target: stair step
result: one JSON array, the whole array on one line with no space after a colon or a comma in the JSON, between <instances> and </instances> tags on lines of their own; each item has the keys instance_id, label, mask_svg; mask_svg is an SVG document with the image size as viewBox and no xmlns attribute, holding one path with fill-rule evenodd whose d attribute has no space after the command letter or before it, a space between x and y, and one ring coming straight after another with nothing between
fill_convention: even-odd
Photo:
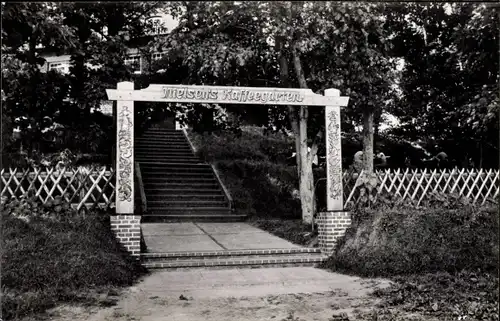
<instances>
[{"instance_id":1,"label":"stair step","mask_svg":"<svg viewBox=\"0 0 500 321\"><path fill-rule=\"evenodd\" d=\"M156 162L145 161L141 162L140 161L140 166L161 166L175 168L193 168L193 169L206 167L211 165L205 163L201 163L197 164L189 163L184 164L180 163L157 162Z\"/></svg>"},{"instance_id":2,"label":"stair step","mask_svg":"<svg viewBox=\"0 0 500 321\"><path fill-rule=\"evenodd\" d=\"M204 214L211 215L215 214L218 215L222 215L226 214L227 215L231 213L231 209L228 207L175 207L153 206L147 206L148 215L153 214L159 215L178 214L182 214L186 215L193 214Z\"/></svg>"},{"instance_id":3,"label":"stair step","mask_svg":"<svg viewBox=\"0 0 500 321\"><path fill-rule=\"evenodd\" d=\"M181 155L169 154L168 152L166 153L159 151L147 151L149 152L143 151L136 151L135 154L136 157L159 159L165 158L165 157L177 159L194 159L198 160L201 159L193 154L193 153Z\"/></svg>"},{"instance_id":4,"label":"stair step","mask_svg":"<svg viewBox=\"0 0 500 321\"><path fill-rule=\"evenodd\" d=\"M167 146L190 147L189 142L185 139L171 139L156 137L148 137L141 140L137 140L135 141L136 145L141 146L150 146L153 144L157 144L161 146Z\"/></svg>"},{"instance_id":5,"label":"stair step","mask_svg":"<svg viewBox=\"0 0 500 321\"><path fill-rule=\"evenodd\" d=\"M216 201L202 200L198 201L176 200L149 200L148 198L147 203L148 207L150 206L153 208L157 207L178 208L222 208L228 205L226 201Z\"/></svg>"},{"instance_id":6,"label":"stair step","mask_svg":"<svg viewBox=\"0 0 500 321\"><path fill-rule=\"evenodd\" d=\"M187 142L174 142L176 143L159 141L149 139L147 142L136 141L135 143L135 147L138 148L148 149L151 148L163 148L161 149L169 148L174 149L191 150L191 148Z\"/></svg>"},{"instance_id":7,"label":"stair step","mask_svg":"<svg viewBox=\"0 0 500 321\"><path fill-rule=\"evenodd\" d=\"M135 156L137 158L149 158L153 157L159 159L171 159L169 158L178 159L188 159L188 160L192 159L199 160L199 158L194 156L191 152L191 154L177 154L158 152L145 152L141 153L136 153Z\"/></svg>"},{"instance_id":8,"label":"stair step","mask_svg":"<svg viewBox=\"0 0 500 321\"><path fill-rule=\"evenodd\" d=\"M168 163L175 163L179 164L188 163L194 164L198 163L202 163L204 162L197 158L183 158L157 157L151 156L153 157L143 157L135 156L136 160L140 162L145 161L154 161Z\"/></svg>"},{"instance_id":9,"label":"stair step","mask_svg":"<svg viewBox=\"0 0 500 321\"><path fill-rule=\"evenodd\" d=\"M167 178L176 177L183 178L181 177L190 178L197 178L206 179L214 177L213 173L209 172L192 172L180 171L176 172L172 171L160 170L145 168L146 169L141 169L141 173L145 175L142 176L148 176L152 179L162 179Z\"/></svg>"},{"instance_id":10,"label":"stair step","mask_svg":"<svg viewBox=\"0 0 500 321\"><path fill-rule=\"evenodd\" d=\"M147 153L169 153L186 154L193 155L193 151L187 148L182 150L181 149L173 148L151 147L153 148L136 147L135 150L136 153L140 152Z\"/></svg>"},{"instance_id":11,"label":"stair step","mask_svg":"<svg viewBox=\"0 0 500 321\"><path fill-rule=\"evenodd\" d=\"M212 182L216 184L218 183L213 176L207 176L201 177L197 175L190 177L186 175L171 175L171 173L163 174L165 173L161 173L143 172L143 179L144 183L158 184L173 183L184 183L182 182L190 183L195 182L204 183L208 183ZM164 174L166 176L160 176Z\"/></svg>"},{"instance_id":12,"label":"stair step","mask_svg":"<svg viewBox=\"0 0 500 321\"><path fill-rule=\"evenodd\" d=\"M160 223L183 222L240 222L246 220L246 215L226 214L175 214L167 214L157 215L148 213L141 216L141 222L146 223Z\"/></svg>"},{"instance_id":13,"label":"stair step","mask_svg":"<svg viewBox=\"0 0 500 321\"><path fill-rule=\"evenodd\" d=\"M157 261L164 260L162 261L185 259L185 260L218 258L218 259L232 257L244 258L268 256L291 256L300 254L305 255L321 254L320 248L304 248L299 247L295 248L260 249L225 250L219 251L185 251L169 252L147 253L141 253L141 259L144 261Z\"/></svg>"},{"instance_id":14,"label":"stair step","mask_svg":"<svg viewBox=\"0 0 500 321\"><path fill-rule=\"evenodd\" d=\"M150 151L136 150L135 152L135 156L138 157L156 157L161 158L165 157L182 158L193 158L200 159L194 153L190 152L180 152L176 151L172 152L163 150L161 151Z\"/></svg>"},{"instance_id":15,"label":"stair step","mask_svg":"<svg viewBox=\"0 0 500 321\"><path fill-rule=\"evenodd\" d=\"M177 171L179 172L173 171L169 171L161 169L153 170L146 168L145 170L141 169L142 176L150 179L157 180L163 180L171 178L184 178L182 177L193 179L191 178L210 179L215 179L213 173L207 172L199 172Z\"/></svg>"},{"instance_id":16,"label":"stair step","mask_svg":"<svg viewBox=\"0 0 500 321\"><path fill-rule=\"evenodd\" d=\"M155 165L152 165L140 164L141 169L141 173L143 171L158 171L164 173L168 173L172 172L179 173L209 173L213 175L213 173L210 167L209 166L193 168L194 167L179 167Z\"/></svg>"},{"instance_id":17,"label":"stair step","mask_svg":"<svg viewBox=\"0 0 500 321\"><path fill-rule=\"evenodd\" d=\"M181 134L174 134L166 132L159 132L157 131L151 132L147 131L149 132L144 132L142 135L138 136L135 137L138 139L153 136L158 136L170 138L175 139L186 139L185 135Z\"/></svg>"},{"instance_id":18,"label":"stair step","mask_svg":"<svg viewBox=\"0 0 500 321\"><path fill-rule=\"evenodd\" d=\"M159 132L157 133L147 132L149 133L145 133L141 136L136 138L139 139L144 139L154 137L152 138L175 140L186 140L186 137L183 135L172 135L167 133L163 133Z\"/></svg>"},{"instance_id":19,"label":"stair step","mask_svg":"<svg viewBox=\"0 0 500 321\"><path fill-rule=\"evenodd\" d=\"M149 132L160 132L169 133L175 135L184 135L183 131L174 129L160 128L151 127L151 128L146 129L145 128L144 133Z\"/></svg>"},{"instance_id":20,"label":"stair step","mask_svg":"<svg viewBox=\"0 0 500 321\"><path fill-rule=\"evenodd\" d=\"M143 132L162 132L171 133L175 134L184 135L184 134L182 130L172 129L160 128L156 127L152 127L147 129Z\"/></svg>"},{"instance_id":21,"label":"stair step","mask_svg":"<svg viewBox=\"0 0 500 321\"><path fill-rule=\"evenodd\" d=\"M135 144L135 150L138 151L150 151L154 150L168 152L190 153L194 153L193 152L189 146L180 146L164 145L160 144L144 145L139 145Z\"/></svg>"},{"instance_id":22,"label":"stair step","mask_svg":"<svg viewBox=\"0 0 500 321\"><path fill-rule=\"evenodd\" d=\"M136 141L135 144L136 147L142 147L146 148L157 147L163 147L161 148L168 147L177 148L190 149L190 144L186 141L175 141L159 140L152 138L150 138L146 140L148 141Z\"/></svg>"},{"instance_id":23,"label":"stair step","mask_svg":"<svg viewBox=\"0 0 500 321\"><path fill-rule=\"evenodd\" d=\"M151 137L167 139L178 140L186 140L186 137L183 135L173 135L169 133L155 132L145 132L147 133L143 133L141 136L137 136L134 138L139 139L143 139Z\"/></svg>"},{"instance_id":24,"label":"stair step","mask_svg":"<svg viewBox=\"0 0 500 321\"><path fill-rule=\"evenodd\" d=\"M161 140L153 138L149 138L142 141L135 141L135 145L138 147L158 147L156 146L165 147L186 148L190 148L190 146L188 142L184 140L174 140L176 141L168 140Z\"/></svg>"},{"instance_id":25,"label":"stair step","mask_svg":"<svg viewBox=\"0 0 500 321\"><path fill-rule=\"evenodd\" d=\"M208 189L210 188L215 189L219 189L219 186L217 182L213 181L214 182L205 182L201 183L197 182L153 182L149 183L144 181L145 191L170 189L179 188L197 188Z\"/></svg>"},{"instance_id":26,"label":"stair step","mask_svg":"<svg viewBox=\"0 0 500 321\"><path fill-rule=\"evenodd\" d=\"M159 133L167 135L176 136L180 136L185 137L184 133L182 132L177 131L159 130L145 130L142 135L153 134L157 134Z\"/></svg>"},{"instance_id":27,"label":"stair step","mask_svg":"<svg viewBox=\"0 0 500 321\"><path fill-rule=\"evenodd\" d=\"M156 143L160 144L162 146L180 146L184 147L187 146L185 145L190 146L188 141L185 138L181 139L173 139L157 136L159 137L151 136L135 140L135 143L140 146L147 146Z\"/></svg>"},{"instance_id":28,"label":"stair step","mask_svg":"<svg viewBox=\"0 0 500 321\"><path fill-rule=\"evenodd\" d=\"M254 267L277 266L294 266L298 265L303 266L314 266L325 261L327 257L323 255L320 254L316 255L311 255L279 256L242 258L234 257L219 259L220 258L201 259L179 260L173 261L151 262L146 262L142 263L143 266L150 269L167 269L188 268L229 267L227 266L238 267Z\"/></svg>"},{"instance_id":29,"label":"stair step","mask_svg":"<svg viewBox=\"0 0 500 321\"><path fill-rule=\"evenodd\" d=\"M195 188L185 188L182 186L176 188L150 189L145 189L148 195L167 195L178 194L182 193L182 195L190 195L194 194L198 195L211 194L218 192L222 193L222 190L217 188L215 189L211 189L205 188L207 189Z\"/></svg>"},{"instance_id":30,"label":"stair step","mask_svg":"<svg viewBox=\"0 0 500 321\"><path fill-rule=\"evenodd\" d=\"M147 202L162 201L171 202L172 200L185 201L189 202L194 201L215 200L219 202L225 202L225 196L222 194L205 194L201 195L197 194L186 195L180 194L151 194L147 196Z\"/></svg>"}]
</instances>

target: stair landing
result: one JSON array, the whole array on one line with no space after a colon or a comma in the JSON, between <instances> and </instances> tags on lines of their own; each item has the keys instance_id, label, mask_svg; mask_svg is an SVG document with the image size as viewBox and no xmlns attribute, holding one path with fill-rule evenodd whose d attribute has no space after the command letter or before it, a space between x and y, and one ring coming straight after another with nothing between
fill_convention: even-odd
<instances>
[{"instance_id":1,"label":"stair landing","mask_svg":"<svg viewBox=\"0 0 500 321\"><path fill-rule=\"evenodd\" d=\"M240 222L230 223L219 223L185 222L181 223L146 223L141 225L144 239L148 251L141 254L142 265L151 269L182 269L205 268L252 267L301 266L313 266L322 262L326 259L317 248L305 248L291 243L248 224Z\"/></svg>"}]
</instances>

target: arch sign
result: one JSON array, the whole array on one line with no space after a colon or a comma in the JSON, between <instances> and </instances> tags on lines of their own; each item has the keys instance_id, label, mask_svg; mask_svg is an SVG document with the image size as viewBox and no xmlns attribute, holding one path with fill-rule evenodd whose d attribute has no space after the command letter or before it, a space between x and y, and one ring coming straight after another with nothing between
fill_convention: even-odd
<instances>
[{"instance_id":1,"label":"arch sign","mask_svg":"<svg viewBox=\"0 0 500 321\"><path fill-rule=\"evenodd\" d=\"M133 82L122 82L117 84L117 89L110 89L106 90L109 100L117 100L117 122L116 193L116 214L134 214L134 101L193 103L235 104L278 105L311 106L322 106L326 108L325 112L327 175L327 211L343 211L343 192L342 169L340 108L347 106L349 98L340 96L339 89L325 89L325 95L315 94L309 89L274 88L256 87L241 87L170 85L163 85L155 84L141 90L134 90Z\"/></svg>"}]
</instances>

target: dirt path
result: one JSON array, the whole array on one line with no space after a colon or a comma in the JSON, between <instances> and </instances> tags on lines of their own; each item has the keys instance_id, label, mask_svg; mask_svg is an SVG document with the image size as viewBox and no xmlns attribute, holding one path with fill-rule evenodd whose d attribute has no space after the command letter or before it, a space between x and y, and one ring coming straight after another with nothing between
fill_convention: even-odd
<instances>
[{"instance_id":1,"label":"dirt path","mask_svg":"<svg viewBox=\"0 0 500 321\"><path fill-rule=\"evenodd\" d=\"M185 301L174 298L169 299L154 297L141 299L135 298L122 301L115 307L104 309L73 307L61 307L52 311L52 320L77 321L87 320L92 321L179 321L229 321L240 320L249 321L272 320L280 321L292 316L301 320L328 320L335 314L347 313L351 317L355 315L357 311L366 311L375 304L374 299L364 298L354 298L346 296L342 293L336 293L332 291L323 293L270 295L263 297L253 297L205 299L196 299Z\"/></svg>"},{"instance_id":2,"label":"dirt path","mask_svg":"<svg viewBox=\"0 0 500 321\"><path fill-rule=\"evenodd\" d=\"M366 314L378 305L378 300L369 294L378 287L386 287L390 284L387 280L371 279L362 279L328 272L311 268L240 270L193 272L161 272L148 276L136 286L126 290L118 297L116 306L106 308L62 306L52 310L50 320L73 321L233 321L287 320L304 321L316 320L320 321L335 320L360 320L359 313ZM339 318L344 312L349 319ZM246 276L241 281L237 277L241 275ZM405 320L413 319L406 315ZM333 315L340 316L332 319Z\"/></svg>"}]
</instances>

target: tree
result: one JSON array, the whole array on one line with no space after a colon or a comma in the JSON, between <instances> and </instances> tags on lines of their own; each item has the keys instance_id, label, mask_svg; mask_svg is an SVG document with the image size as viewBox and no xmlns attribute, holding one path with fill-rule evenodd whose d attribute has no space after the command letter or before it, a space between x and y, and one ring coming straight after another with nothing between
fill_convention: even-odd
<instances>
[{"instance_id":1,"label":"tree","mask_svg":"<svg viewBox=\"0 0 500 321\"><path fill-rule=\"evenodd\" d=\"M404 59L404 68L400 82L401 96L392 112L401 119L402 126L394 132L410 139L421 138L433 147L437 144L454 158L463 158L467 152L471 155L480 155L489 146L489 151L498 150L497 124L498 92L498 10L490 4L456 3L451 5L442 3L424 4L414 4L394 7L389 11L388 24L393 31L394 56ZM480 164L483 157L476 157Z\"/></svg>"},{"instance_id":2,"label":"tree","mask_svg":"<svg viewBox=\"0 0 500 321\"><path fill-rule=\"evenodd\" d=\"M41 45L56 50L66 50L74 45L71 30L65 26L61 26L62 14L58 7L51 3L2 3L2 17L3 21L2 38L2 58L9 59L17 62L11 64L9 69L2 73L5 94L6 114L12 117L24 117L27 121L21 124L25 132L24 139L28 147L33 147L33 139L41 136L42 125L44 117L53 117L56 105L61 104L66 95L68 87L64 80L52 73L44 74L39 70L44 61L37 47ZM47 93L49 87L43 86L54 86L51 92Z\"/></svg>"},{"instance_id":3,"label":"tree","mask_svg":"<svg viewBox=\"0 0 500 321\"><path fill-rule=\"evenodd\" d=\"M14 61L2 74L5 93L6 114L13 120L18 117L26 117L28 121L21 124L24 142L43 141L44 137L41 132L45 120L56 121L66 126L66 136L79 137L79 144L73 145L70 140L66 143L80 151L95 151L100 148L98 142L103 137L111 138L110 145L113 139L112 128L103 127L104 122L99 121L91 113L91 109L99 109L101 102L107 100L105 89L115 87L117 82L131 79L131 74L124 62L129 47L137 44L137 38L144 35L150 26L144 19L161 5L158 1L146 3L109 4L95 3L3 3L2 58ZM71 64L69 76L53 72L44 73L40 69L44 62L43 53L71 54Z\"/></svg>"},{"instance_id":4,"label":"tree","mask_svg":"<svg viewBox=\"0 0 500 321\"><path fill-rule=\"evenodd\" d=\"M365 110L365 123L369 126L373 121L373 113L385 107L385 103L389 96L391 81L391 63L386 54L386 33L382 26L382 10L372 5L292 2L206 2L170 3L169 10L179 16L180 24L164 42L168 51L164 68L174 61L186 68L181 83L192 84L237 85L252 85L251 78L265 78L268 84L278 84L284 87L311 88L315 93L331 87L340 89L342 93L354 97L352 105L347 109L347 115L354 119L361 110ZM299 108L289 107L287 115L296 138L297 164L304 221L311 223L314 212L312 160L318 149L318 144L323 134L317 130L324 126L324 117L318 117L323 111L304 106ZM367 139L365 144L369 155L372 139ZM310 137L315 137L316 143L310 144ZM370 137L372 132L368 131L366 136ZM313 151L308 153L309 145Z\"/></svg>"},{"instance_id":5,"label":"tree","mask_svg":"<svg viewBox=\"0 0 500 321\"><path fill-rule=\"evenodd\" d=\"M315 86L314 91L323 90L330 87L338 88L355 99L349 110L356 113L362 110L364 130L363 146L365 159L364 168L369 175L373 172L373 114L383 108L390 95L390 87L392 83L391 62L387 56L386 35L381 26L381 14L380 7L365 5L314 3L305 3L296 2L287 6L289 19L285 20L285 25L276 29L285 31L288 26L291 33L278 35L280 39L279 49L286 52L280 55L280 59L283 79L288 70L287 47L294 69L296 80L301 88L310 88L308 82ZM317 139L323 136L319 131L309 154L308 151L308 124L310 109L303 105L299 110L289 107L289 117L296 136L297 155L301 155L298 163L303 216L306 221L310 221L314 213L312 165L312 159L318 151ZM305 68L302 63L302 57L308 57L307 61L315 62ZM283 39L288 39L288 46L283 43ZM355 66L354 72L347 66ZM276 11L273 15L279 15Z\"/></svg>"}]
</instances>

